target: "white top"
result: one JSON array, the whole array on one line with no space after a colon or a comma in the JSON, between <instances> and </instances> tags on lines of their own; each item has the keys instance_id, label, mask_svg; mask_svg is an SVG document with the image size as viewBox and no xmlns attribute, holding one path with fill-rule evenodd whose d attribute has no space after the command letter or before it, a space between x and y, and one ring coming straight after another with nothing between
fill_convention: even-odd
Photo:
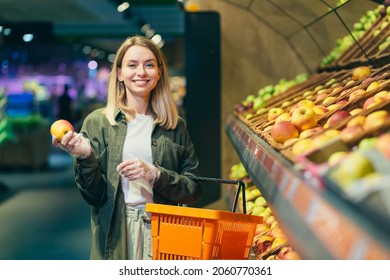
<instances>
[{"instance_id":1,"label":"white top","mask_svg":"<svg viewBox=\"0 0 390 280\"><path fill-rule=\"evenodd\" d=\"M127 123L127 130L122 155L122 160L137 158L147 163L152 164L151 137L153 126L153 116L136 114L135 118L131 121ZM147 202L153 202L153 197L152 186L146 181L141 179L132 181L122 178L122 185L125 197L125 202L133 207L144 207Z\"/></svg>"}]
</instances>

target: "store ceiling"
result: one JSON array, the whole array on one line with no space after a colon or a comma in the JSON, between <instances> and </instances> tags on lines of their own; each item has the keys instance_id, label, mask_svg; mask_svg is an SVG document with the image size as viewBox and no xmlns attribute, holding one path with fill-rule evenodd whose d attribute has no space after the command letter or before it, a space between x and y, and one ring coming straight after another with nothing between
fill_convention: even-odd
<instances>
[{"instance_id":1,"label":"store ceiling","mask_svg":"<svg viewBox=\"0 0 390 280\"><path fill-rule=\"evenodd\" d=\"M149 23L152 29L166 38L181 36L184 31L184 15L180 8L177 0L130 0L130 8L124 13L118 13L116 9L118 1L113 0L0 0L0 23L14 26L27 30L29 29L38 30L48 33L50 29L53 36L71 41L76 39L93 45L109 51L114 51L122 40L129 35L140 33L140 29L143 24ZM44 29L42 26L49 27Z\"/></svg>"}]
</instances>

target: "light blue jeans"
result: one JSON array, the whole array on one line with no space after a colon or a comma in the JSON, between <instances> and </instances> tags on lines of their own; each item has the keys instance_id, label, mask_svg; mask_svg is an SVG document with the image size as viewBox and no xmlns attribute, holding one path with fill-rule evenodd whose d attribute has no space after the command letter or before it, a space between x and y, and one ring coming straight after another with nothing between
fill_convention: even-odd
<instances>
[{"instance_id":1,"label":"light blue jeans","mask_svg":"<svg viewBox=\"0 0 390 280\"><path fill-rule=\"evenodd\" d=\"M150 213L145 212L145 208L136 208L126 205L126 213L127 235L128 260L152 260L152 241L151 234Z\"/></svg>"}]
</instances>

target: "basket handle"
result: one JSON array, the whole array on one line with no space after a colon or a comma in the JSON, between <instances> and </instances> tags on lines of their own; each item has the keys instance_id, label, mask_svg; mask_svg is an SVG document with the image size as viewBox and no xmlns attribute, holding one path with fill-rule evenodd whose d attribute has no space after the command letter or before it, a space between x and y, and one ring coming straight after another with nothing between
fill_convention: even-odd
<instances>
[{"instance_id":1,"label":"basket handle","mask_svg":"<svg viewBox=\"0 0 390 280\"><path fill-rule=\"evenodd\" d=\"M190 178L195 181L200 181L212 183L220 183L225 184L238 185L238 188L235 194L234 203L233 202L232 212L235 212L239 196L241 190L242 194L243 213L246 214L246 205L245 200L246 202L245 193L245 184L243 181L237 180L224 179L218 178L202 177L191 175Z\"/></svg>"}]
</instances>

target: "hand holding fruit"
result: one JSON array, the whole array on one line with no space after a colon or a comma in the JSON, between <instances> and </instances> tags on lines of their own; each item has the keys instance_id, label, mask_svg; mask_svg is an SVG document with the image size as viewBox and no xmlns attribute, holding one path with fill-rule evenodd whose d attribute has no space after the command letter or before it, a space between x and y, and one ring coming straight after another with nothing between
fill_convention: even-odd
<instances>
[{"instance_id":1,"label":"hand holding fruit","mask_svg":"<svg viewBox=\"0 0 390 280\"><path fill-rule=\"evenodd\" d=\"M92 152L89 140L80 133L74 132L74 128L68 121L64 120L58 120L51 125L50 131L52 135L52 142L53 146L58 147L69 153L72 157L80 159L84 159L90 156L91 152Z\"/></svg>"}]
</instances>

